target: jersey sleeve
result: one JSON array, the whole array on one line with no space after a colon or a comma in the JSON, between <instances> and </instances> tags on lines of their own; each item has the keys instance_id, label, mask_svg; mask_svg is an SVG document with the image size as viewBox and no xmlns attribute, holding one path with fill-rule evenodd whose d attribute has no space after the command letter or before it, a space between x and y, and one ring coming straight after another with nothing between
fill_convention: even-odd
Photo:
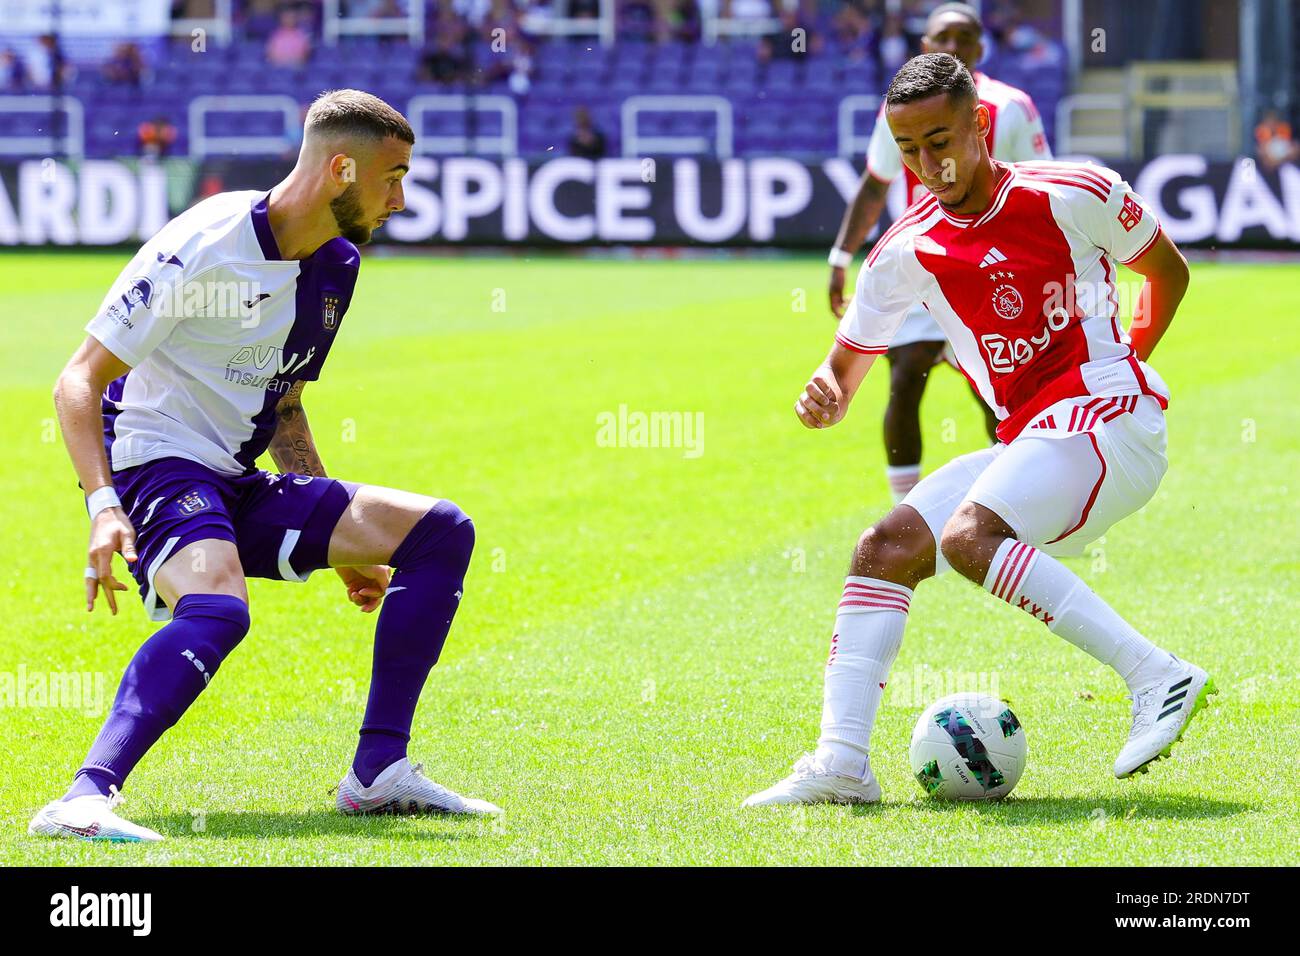
<instances>
[{"instance_id":1,"label":"jersey sleeve","mask_svg":"<svg viewBox=\"0 0 1300 956\"><path fill-rule=\"evenodd\" d=\"M1053 158L1040 115L1028 95L1013 101L1007 114L1016 118L1007 144L1009 155L996 157L1011 162L1034 161L1047 161Z\"/></svg>"},{"instance_id":2,"label":"jersey sleeve","mask_svg":"<svg viewBox=\"0 0 1300 956\"><path fill-rule=\"evenodd\" d=\"M95 315L84 329L127 365L138 366L174 329L181 316L182 298L177 292L182 288L183 268L175 256L152 252L147 246L121 273Z\"/></svg>"},{"instance_id":3,"label":"jersey sleeve","mask_svg":"<svg viewBox=\"0 0 1300 956\"><path fill-rule=\"evenodd\" d=\"M1094 192L1079 192L1076 199L1075 219L1081 229L1094 244L1123 264L1131 263L1144 254L1155 244L1160 232L1158 219L1147 203L1114 171L1097 167L1097 171L1111 185L1103 203Z\"/></svg>"},{"instance_id":4,"label":"jersey sleeve","mask_svg":"<svg viewBox=\"0 0 1300 956\"><path fill-rule=\"evenodd\" d=\"M901 155L897 144L893 139L882 107L878 114L869 141L867 153L867 170L876 178L884 182L891 182L902 173Z\"/></svg>"},{"instance_id":5,"label":"jersey sleeve","mask_svg":"<svg viewBox=\"0 0 1300 956\"><path fill-rule=\"evenodd\" d=\"M902 258L905 242L903 237L887 237L885 246L869 255L858 274L855 293L836 332L836 342L849 350L865 354L883 354L896 335L910 309L921 296L903 273Z\"/></svg>"}]
</instances>

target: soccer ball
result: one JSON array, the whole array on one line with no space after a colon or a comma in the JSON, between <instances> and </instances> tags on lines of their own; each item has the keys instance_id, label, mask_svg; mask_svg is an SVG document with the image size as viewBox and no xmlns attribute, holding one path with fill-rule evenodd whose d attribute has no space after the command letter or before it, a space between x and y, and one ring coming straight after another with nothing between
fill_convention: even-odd
<instances>
[{"instance_id":1,"label":"soccer ball","mask_svg":"<svg viewBox=\"0 0 1300 956\"><path fill-rule=\"evenodd\" d=\"M1007 704L989 695L968 693L947 696L933 703L920 717L913 732L910 749L911 766L916 779L929 796L938 799L971 800L999 799L1009 794L1020 778L1025 765L1027 749L1025 731Z\"/></svg>"}]
</instances>

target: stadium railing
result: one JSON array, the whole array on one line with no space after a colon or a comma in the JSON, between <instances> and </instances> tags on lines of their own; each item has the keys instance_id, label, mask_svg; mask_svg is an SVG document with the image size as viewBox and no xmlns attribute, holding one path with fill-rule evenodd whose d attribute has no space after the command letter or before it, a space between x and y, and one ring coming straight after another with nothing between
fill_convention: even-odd
<instances>
[{"instance_id":1,"label":"stadium railing","mask_svg":"<svg viewBox=\"0 0 1300 956\"><path fill-rule=\"evenodd\" d=\"M862 156L866 153L870 138L870 131L864 134L857 131L856 117L861 113L867 112L874 116L878 112L881 100L878 95L854 94L843 97L840 101L838 109L838 155L842 157Z\"/></svg>"},{"instance_id":2,"label":"stadium railing","mask_svg":"<svg viewBox=\"0 0 1300 956\"><path fill-rule=\"evenodd\" d=\"M612 46L615 41L616 17L614 0L599 0L599 12L597 17L568 17L569 0L556 0L555 13L537 8L526 10L521 19L521 25L526 33L549 36L598 36L602 46Z\"/></svg>"},{"instance_id":3,"label":"stadium railing","mask_svg":"<svg viewBox=\"0 0 1300 956\"><path fill-rule=\"evenodd\" d=\"M408 103L406 114L416 136L415 153L471 155L492 154L506 157L518 155L518 106L512 98L504 95L424 94L412 97ZM451 134L431 132L426 129L426 116L430 112L459 114L464 118L465 133ZM500 133L483 135L477 131L477 115L490 112L499 114Z\"/></svg>"},{"instance_id":4,"label":"stadium railing","mask_svg":"<svg viewBox=\"0 0 1300 956\"><path fill-rule=\"evenodd\" d=\"M78 158L85 155L85 111L81 101L73 96L27 95L0 95L0 114L39 114L48 116L62 110L66 117L66 133L60 137L52 131L44 135L0 135L0 156L52 156L59 153Z\"/></svg>"},{"instance_id":5,"label":"stadium railing","mask_svg":"<svg viewBox=\"0 0 1300 956\"><path fill-rule=\"evenodd\" d=\"M1066 155L1084 154L1105 157L1127 157L1129 152L1126 115L1127 99L1123 94L1099 93L1076 93L1062 98L1058 103L1056 113L1057 154ZM1118 114L1122 121L1109 132L1076 132L1076 126L1083 126L1089 130L1105 127L1106 114Z\"/></svg>"},{"instance_id":6,"label":"stadium railing","mask_svg":"<svg viewBox=\"0 0 1300 956\"><path fill-rule=\"evenodd\" d=\"M1128 69L1128 142L1143 155L1153 152L1196 151L1219 159L1236 155L1241 141L1241 105L1236 64L1230 61L1216 62L1166 61L1131 64ZM1158 111L1167 114L1168 120L1157 133L1163 140L1157 145L1148 147L1148 114ZM1222 123L1210 114L1221 114Z\"/></svg>"},{"instance_id":7,"label":"stadium railing","mask_svg":"<svg viewBox=\"0 0 1300 956\"><path fill-rule=\"evenodd\" d=\"M782 25L780 18L775 16L742 18L726 17L721 14L720 9L722 0L700 0L699 6L701 22L701 39L705 44L714 45L722 37L756 37L780 32Z\"/></svg>"},{"instance_id":8,"label":"stadium railing","mask_svg":"<svg viewBox=\"0 0 1300 956\"><path fill-rule=\"evenodd\" d=\"M625 157L664 155L713 155L720 159L731 158L734 149L733 115L731 102L724 97L709 95L636 95L625 98L621 106L621 130L622 152ZM712 147L707 136L672 134L642 134L639 130L639 120L643 113L712 113L716 120Z\"/></svg>"},{"instance_id":9,"label":"stadium railing","mask_svg":"<svg viewBox=\"0 0 1300 956\"><path fill-rule=\"evenodd\" d=\"M346 35L362 35L373 36L392 35L396 36L405 35L415 44L423 44L425 37L425 13L423 0L409 0L406 13L401 16L377 17L348 16L343 13L340 0L324 0L322 10L322 36L325 43L332 46L337 44L340 37Z\"/></svg>"},{"instance_id":10,"label":"stadium railing","mask_svg":"<svg viewBox=\"0 0 1300 956\"><path fill-rule=\"evenodd\" d=\"M190 156L199 160L213 153L244 155L280 155L296 143L301 127L301 109L296 99L286 94L253 94L249 95L200 95L190 101L188 109L188 135ZM261 114L278 112L283 115L285 123L284 133L275 135L209 135L206 130L207 117L213 113Z\"/></svg>"}]
</instances>

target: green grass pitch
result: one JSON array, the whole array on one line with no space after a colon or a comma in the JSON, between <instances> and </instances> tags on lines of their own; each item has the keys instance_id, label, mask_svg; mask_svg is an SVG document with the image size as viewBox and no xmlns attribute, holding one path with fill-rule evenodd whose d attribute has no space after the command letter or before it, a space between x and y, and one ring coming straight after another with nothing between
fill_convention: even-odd
<instances>
[{"instance_id":1,"label":"green grass pitch","mask_svg":"<svg viewBox=\"0 0 1300 956\"><path fill-rule=\"evenodd\" d=\"M0 478L3 620L0 672L12 691L0 704L0 864L1276 864L1296 861L1300 583L1300 268L1290 265L1196 265L1190 294L1153 362L1170 384L1170 470L1157 497L1073 566L1143 632L1213 672L1222 693L1149 776L1117 782L1110 767L1129 725L1121 681L1033 621L951 574L920 588L872 745L884 805L741 812L740 800L777 780L816 739L828 632L853 541L886 507L879 433L886 375L877 367L845 423L827 433L803 430L791 403L830 342L818 260L368 259L323 379L304 398L326 466L334 475L452 497L475 518L479 540L458 621L418 709L411 753L434 779L507 809L500 822L339 817L327 792L348 767L367 688L373 619L352 609L329 571L304 584L252 583L253 630L195 706L129 779L125 815L169 836L159 846L107 846L27 837L29 817L68 783L102 717L40 699L32 675L100 674L107 708L122 669L150 628L133 593L117 618L81 606L86 523L73 473L53 425L50 386L126 256L9 253L0 258L5 436ZM910 777L906 747L916 714L961 675L991 683L1011 702L1029 734L1029 767L1012 797L998 805L933 805ZM977 408L957 374L939 369L924 404L927 470L982 443ZM703 449L601 447L597 416L627 410L704 413Z\"/></svg>"}]
</instances>

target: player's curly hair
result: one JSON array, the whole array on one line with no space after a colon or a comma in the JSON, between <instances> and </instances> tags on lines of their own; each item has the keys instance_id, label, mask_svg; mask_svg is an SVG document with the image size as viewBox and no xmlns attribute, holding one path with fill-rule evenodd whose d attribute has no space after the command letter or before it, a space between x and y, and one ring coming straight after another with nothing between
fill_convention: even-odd
<instances>
[{"instance_id":1,"label":"player's curly hair","mask_svg":"<svg viewBox=\"0 0 1300 956\"><path fill-rule=\"evenodd\" d=\"M312 103L305 120L305 133L380 139L390 136L414 145L415 136L409 123L401 113L383 100L369 93L353 89L340 89L323 93Z\"/></svg>"},{"instance_id":2,"label":"player's curly hair","mask_svg":"<svg viewBox=\"0 0 1300 956\"><path fill-rule=\"evenodd\" d=\"M947 53L931 53L916 56L903 65L895 75L885 94L886 104L890 106L905 104L924 99L943 93L948 95L951 101L977 102L977 95L975 85L970 73L962 62Z\"/></svg>"}]
</instances>

